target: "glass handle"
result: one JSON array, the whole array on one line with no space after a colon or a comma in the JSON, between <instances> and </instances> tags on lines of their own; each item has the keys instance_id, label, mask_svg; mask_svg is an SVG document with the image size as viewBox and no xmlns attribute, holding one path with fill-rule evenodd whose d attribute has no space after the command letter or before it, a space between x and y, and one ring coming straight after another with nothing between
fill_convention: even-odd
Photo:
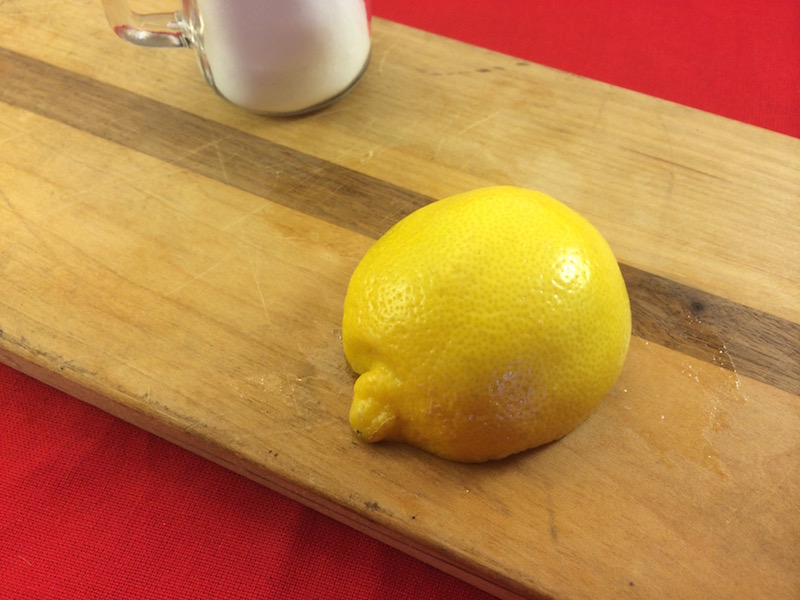
<instances>
[{"instance_id":1,"label":"glass handle","mask_svg":"<svg viewBox=\"0 0 800 600\"><path fill-rule=\"evenodd\" d=\"M184 21L181 12L140 14L132 11L129 6L127 0L102 0L107 20L114 31L120 38L137 45L149 47L190 47L190 41L182 25Z\"/></svg>"}]
</instances>

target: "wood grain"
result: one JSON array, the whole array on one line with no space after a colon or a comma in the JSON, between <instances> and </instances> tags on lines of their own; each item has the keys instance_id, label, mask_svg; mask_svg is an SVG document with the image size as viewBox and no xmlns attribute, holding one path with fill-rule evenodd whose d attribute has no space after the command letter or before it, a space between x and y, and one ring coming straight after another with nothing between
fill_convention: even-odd
<instances>
[{"instance_id":1,"label":"wood grain","mask_svg":"<svg viewBox=\"0 0 800 600\"><path fill-rule=\"evenodd\" d=\"M266 199L274 197L284 205L376 239L392 223L434 199L224 125L173 108L0 48L0 56L10 83L5 90L5 101L126 147L141 152ZM800 325L742 306L623 264L623 271L634 308L634 333L646 339L730 368L735 364L740 372L800 395ZM280 168L280 178L266 178L260 175ZM84 119L84 106L93 106L92 120ZM213 144L202 143L198 149L198 140L219 140ZM220 155L230 157L222 165Z\"/></svg>"},{"instance_id":2,"label":"wood grain","mask_svg":"<svg viewBox=\"0 0 800 600\"><path fill-rule=\"evenodd\" d=\"M795 548L800 547L800 464L798 216L800 141L376 20L373 64L358 89L330 109L302 119L270 120L240 112L215 97L198 76L190 53L150 54L115 41L95 7L41 2L0 4L0 276L0 360L504 597L796 597L800 587ZM497 182L537 187L570 204L596 223L619 256L631 294L636 333L624 373L596 414L566 439L491 465L454 465L401 445L363 446L351 436L346 417L354 377L343 357L340 338L341 307L349 275L372 241L402 216L440 196Z\"/></svg>"}]
</instances>

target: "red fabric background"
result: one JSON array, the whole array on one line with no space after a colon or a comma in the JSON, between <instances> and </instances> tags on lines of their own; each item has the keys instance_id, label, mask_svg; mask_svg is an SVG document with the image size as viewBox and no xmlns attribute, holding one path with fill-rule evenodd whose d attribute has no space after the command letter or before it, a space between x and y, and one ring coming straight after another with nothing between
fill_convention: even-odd
<instances>
[{"instance_id":1,"label":"red fabric background","mask_svg":"<svg viewBox=\"0 0 800 600\"><path fill-rule=\"evenodd\" d=\"M0 598L205 597L250 598L486 598L484 593L302 506L0 364ZM800 138L800 0L771 0L756 5L748 0L575 0L445 0L417 3L395 0L372 0L375 15L795 136Z\"/></svg>"}]
</instances>

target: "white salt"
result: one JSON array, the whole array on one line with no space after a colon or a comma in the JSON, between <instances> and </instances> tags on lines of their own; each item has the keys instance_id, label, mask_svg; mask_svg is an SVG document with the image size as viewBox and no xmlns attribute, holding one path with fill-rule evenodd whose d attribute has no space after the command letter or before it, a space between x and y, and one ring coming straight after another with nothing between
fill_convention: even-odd
<instances>
[{"instance_id":1,"label":"white salt","mask_svg":"<svg viewBox=\"0 0 800 600\"><path fill-rule=\"evenodd\" d=\"M196 0L197 9L202 21L202 30L195 33L198 50L204 53L217 91L231 102L254 111L269 113L296 113L319 105L341 94L357 81L366 66L370 50L369 18L364 0Z\"/></svg>"}]
</instances>

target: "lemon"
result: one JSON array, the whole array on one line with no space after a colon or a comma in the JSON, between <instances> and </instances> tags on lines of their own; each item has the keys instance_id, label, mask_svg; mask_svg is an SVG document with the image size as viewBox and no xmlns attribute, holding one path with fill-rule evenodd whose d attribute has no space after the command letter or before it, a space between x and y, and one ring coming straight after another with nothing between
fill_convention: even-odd
<instances>
[{"instance_id":1,"label":"lemon","mask_svg":"<svg viewBox=\"0 0 800 600\"><path fill-rule=\"evenodd\" d=\"M399 221L367 251L351 277L344 305L342 340L346 358L358 376L349 415L352 428L364 441L399 440L454 461L477 462L501 458L561 438L584 421L613 386L625 362L631 331L630 303L620 268L607 242L587 220L565 205L540 192L505 186L479 189L431 203Z\"/></svg>"}]
</instances>

